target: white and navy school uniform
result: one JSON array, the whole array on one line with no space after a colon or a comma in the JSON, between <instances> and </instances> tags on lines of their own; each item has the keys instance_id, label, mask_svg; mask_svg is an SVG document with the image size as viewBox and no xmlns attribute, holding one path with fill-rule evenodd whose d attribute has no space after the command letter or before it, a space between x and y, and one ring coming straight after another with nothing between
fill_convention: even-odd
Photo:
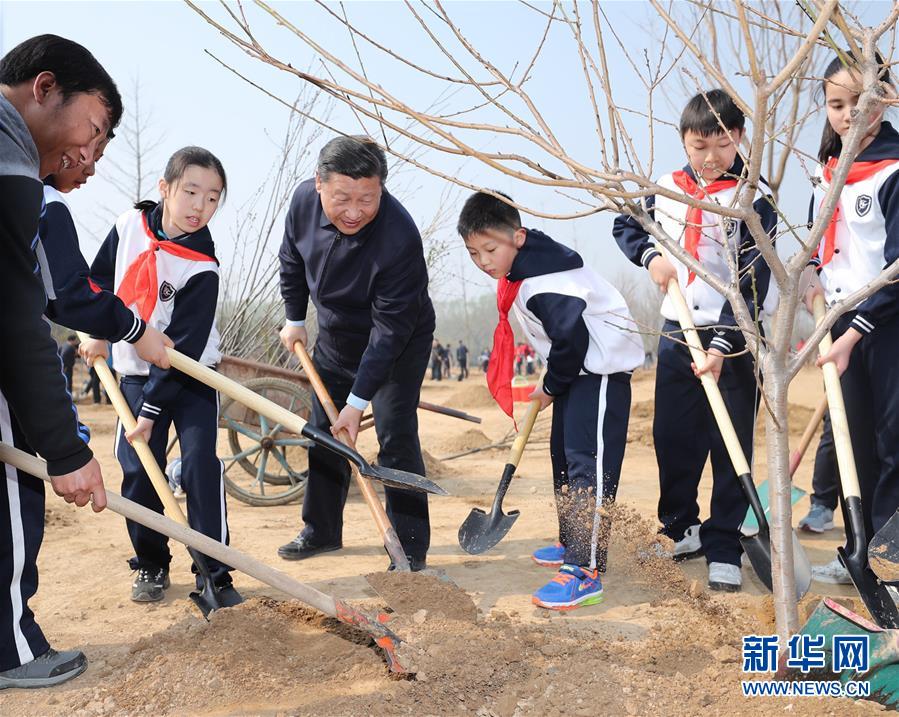
<instances>
[{"instance_id":1,"label":"white and navy school uniform","mask_svg":"<svg viewBox=\"0 0 899 717\"><path fill-rule=\"evenodd\" d=\"M899 285L892 283L880 289L838 319L832 330L834 340L851 326L864 335L853 349L848 366L841 379L859 480L866 534L869 540L899 508L899 336ZM885 166L869 177L843 187L840 195L832 253L827 252L824 238L812 263L817 265L828 305L833 305L872 280L899 257L899 133L887 122L883 122L879 133L869 146L856 157L856 162L886 162ZM823 178L815 187L811 205L811 220L820 206L828 184Z\"/></svg>"},{"instance_id":2,"label":"white and navy school uniform","mask_svg":"<svg viewBox=\"0 0 899 717\"><path fill-rule=\"evenodd\" d=\"M713 484L709 518L701 523L700 538L707 561L740 565L742 550L739 540L741 523L748 507L701 384L691 369L692 358L686 346L671 298L666 296L661 307L664 323L659 345L656 375L653 432L660 482L658 517L662 525L661 532L676 541L682 539L688 528L699 523L698 487L706 461L711 455ZM731 280L728 253L737 260L741 291L751 315L757 316L761 333L761 315L768 304L770 272L745 224L703 211L702 228L697 248L697 258L711 273L727 281ZM704 348L717 348L727 355L744 351L746 341L737 327L732 308L727 299L698 276L691 278L688 268L674 260L680 286L691 312ZM747 353L725 359L718 384L746 457L751 461L758 394L751 355ZM615 219L614 237L631 262L647 268L651 260L661 253L654 241L634 217L621 215ZM647 211L672 238L684 245L687 205L660 195L647 199ZM754 206L766 231L772 234L777 222L768 187L762 183ZM737 186L714 193L710 198L725 206L733 204ZM739 177L745 168L739 156L725 176ZM680 192L671 173L659 179L659 185ZM693 169L685 166L684 171L696 182Z\"/></svg>"},{"instance_id":3,"label":"white and navy school uniform","mask_svg":"<svg viewBox=\"0 0 899 717\"><path fill-rule=\"evenodd\" d=\"M630 374L644 359L642 342L622 296L611 285L586 266L579 254L535 230L528 230L525 242L515 258L507 279L522 282L512 308L529 341L548 366L543 384L544 391L554 397L550 447L559 524L559 540L565 547L564 563L605 572L609 531L609 519L603 519L596 505L607 506L615 501L625 449L631 397Z\"/></svg>"},{"instance_id":4,"label":"white and navy school uniform","mask_svg":"<svg viewBox=\"0 0 899 717\"><path fill-rule=\"evenodd\" d=\"M197 259L186 258L156 249L157 297L147 323L168 335L175 349L209 367L214 367L221 357L215 319L219 282L219 269L209 228L169 239L161 229L162 206L143 202L140 209L132 209L119 217L92 264L92 276L100 286L120 293L127 270L152 241L171 242L191 251ZM160 467L164 469L169 427L174 424L182 452L182 483L186 494L189 526L226 545L229 538L222 463L216 456L219 404L217 391L174 369L163 370L142 360L130 343L115 343L112 352L113 367L121 377L120 387L134 414L155 420L149 444ZM124 437L124 428L118 427L115 450L123 471L122 495L160 513L164 509L133 448ZM136 555L129 562L133 570L167 568L171 559L167 537L128 520L128 530ZM216 585L230 584L230 568L211 558L206 558ZM132 302L129 307L136 317L139 308Z\"/></svg>"}]
</instances>

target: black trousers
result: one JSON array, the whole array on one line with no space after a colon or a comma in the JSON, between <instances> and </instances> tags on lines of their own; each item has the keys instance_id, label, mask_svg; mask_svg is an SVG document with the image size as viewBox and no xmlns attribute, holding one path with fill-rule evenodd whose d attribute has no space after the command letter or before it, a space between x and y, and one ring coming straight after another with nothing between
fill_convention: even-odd
<instances>
[{"instance_id":1,"label":"black trousers","mask_svg":"<svg viewBox=\"0 0 899 717\"><path fill-rule=\"evenodd\" d=\"M852 443L857 469L868 541L899 508L899 361L899 319L879 325L853 348L849 364L841 379ZM846 331L854 315L842 316L832 331L834 339Z\"/></svg>"},{"instance_id":2,"label":"black trousers","mask_svg":"<svg viewBox=\"0 0 899 717\"><path fill-rule=\"evenodd\" d=\"M810 499L812 504L821 505L834 511L838 505L839 485L839 480L833 435L829 412L825 412L823 420L823 427L815 458L812 482L813 492Z\"/></svg>"},{"instance_id":3,"label":"black trousers","mask_svg":"<svg viewBox=\"0 0 899 717\"><path fill-rule=\"evenodd\" d=\"M740 543L740 527L748 507L700 381L692 373L689 349L671 338L682 339L679 324L666 320L660 341L656 376L653 433L660 480L659 519L662 524L661 532L676 541L682 538L687 528L699 523L698 487L706 461L711 457L713 473L713 485L709 518L701 523L700 536L707 561L740 565L742 550ZM745 354L738 357L725 359L718 385L747 460L751 465L753 432L758 398L751 356ZM702 344L706 349L714 334L710 329L698 329Z\"/></svg>"},{"instance_id":4,"label":"black trousers","mask_svg":"<svg viewBox=\"0 0 899 717\"><path fill-rule=\"evenodd\" d=\"M21 472L9 465L0 463L4 473L0 480L0 672L22 665L45 653L50 646L36 622L28 603L37 591L38 583L37 559L44 533L45 490L43 481L31 475ZM33 454L4 397L0 393L0 440Z\"/></svg>"},{"instance_id":5,"label":"black trousers","mask_svg":"<svg viewBox=\"0 0 899 717\"><path fill-rule=\"evenodd\" d=\"M180 373L174 380L180 380L183 384L177 398L170 407L164 409L156 420L148 443L160 468L164 471L169 428L173 423L179 438L182 462L181 483L187 497L187 516L190 527L227 545L229 537L222 462L216 456L219 405L217 391ZM115 450L123 471L122 496L162 514L163 506L135 451L124 437L124 429L118 426ZM136 554L129 562L132 569L168 567L171 560L167 537L130 520L126 526ZM134 415L138 415L143 402L144 377L123 376L120 383L122 391ZM221 586L231 582L229 567L207 556L206 560L215 584Z\"/></svg>"},{"instance_id":6,"label":"black trousers","mask_svg":"<svg viewBox=\"0 0 899 717\"><path fill-rule=\"evenodd\" d=\"M610 527L610 520L600 508L609 506L615 501L625 449L631 398L630 373L618 373L609 375L583 375L576 378L567 392L554 398L550 448L559 524L559 541L565 548L564 563L605 571Z\"/></svg>"},{"instance_id":7,"label":"black trousers","mask_svg":"<svg viewBox=\"0 0 899 717\"><path fill-rule=\"evenodd\" d=\"M425 475L425 470L419 441L417 412L421 386L429 361L432 336L428 331L419 336L414 336L396 361L387 382L375 393L371 403L379 446L378 465ZM314 446L309 449L309 475L302 511L303 526L302 535L315 545L332 545L342 543L343 513L350 482L350 470L347 462L327 449ZM407 555L417 559L426 557L430 542L430 528L427 497L425 493L385 487L386 511ZM352 373L339 366L316 347L313 361L338 409L342 409L352 388L353 380ZM310 422L315 426L328 431L330 422L321 404L314 398Z\"/></svg>"},{"instance_id":8,"label":"black trousers","mask_svg":"<svg viewBox=\"0 0 899 717\"><path fill-rule=\"evenodd\" d=\"M458 362L459 368L459 374L458 381L461 381L469 376L469 373L467 365L467 360L462 360Z\"/></svg>"}]
</instances>

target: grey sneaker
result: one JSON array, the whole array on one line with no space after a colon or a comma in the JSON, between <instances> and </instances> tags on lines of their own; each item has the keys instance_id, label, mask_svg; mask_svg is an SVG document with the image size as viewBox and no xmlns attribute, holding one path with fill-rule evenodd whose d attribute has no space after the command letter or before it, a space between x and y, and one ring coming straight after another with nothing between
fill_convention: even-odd
<instances>
[{"instance_id":1,"label":"grey sneaker","mask_svg":"<svg viewBox=\"0 0 899 717\"><path fill-rule=\"evenodd\" d=\"M837 557L825 565L817 566L812 566L812 578L817 581L831 584L848 585L853 584L849 573Z\"/></svg>"},{"instance_id":2,"label":"grey sneaker","mask_svg":"<svg viewBox=\"0 0 899 717\"><path fill-rule=\"evenodd\" d=\"M54 686L67 681L81 674L87 667L88 662L84 654L78 651L57 652L51 648L46 653L23 665L0 673L0 689L11 688L37 688Z\"/></svg>"},{"instance_id":3,"label":"grey sneaker","mask_svg":"<svg viewBox=\"0 0 899 717\"><path fill-rule=\"evenodd\" d=\"M164 568L139 568L133 582L131 599L136 602L152 602L161 601L164 597L164 590L170 586L169 571Z\"/></svg>"},{"instance_id":4,"label":"grey sneaker","mask_svg":"<svg viewBox=\"0 0 899 717\"><path fill-rule=\"evenodd\" d=\"M822 505L813 503L807 515L799 521L798 527L802 530L815 533L821 533L834 528L834 524L833 519L834 515L834 511Z\"/></svg>"},{"instance_id":5,"label":"grey sneaker","mask_svg":"<svg viewBox=\"0 0 899 717\"><path fill-rule=\"evenodd\" d=\"M675 543L672 555L673 560L678 562L701 556L703 552L700 537L700 525L697 524L688 528L685 532L684 537Z\"/></svg>"},{"instance_id":6,"label":"grey sneaker","mask_svg":"<svg viewBox=\"0 0 899 717\"><path fill-rule=\"evenodd\" d=\"M711 562L709 565L708 587L712 590L730 592L736 592L740 591L742 584L742 575L740 566L730 564L721 562Z\"/></svg>"}]
</instances>

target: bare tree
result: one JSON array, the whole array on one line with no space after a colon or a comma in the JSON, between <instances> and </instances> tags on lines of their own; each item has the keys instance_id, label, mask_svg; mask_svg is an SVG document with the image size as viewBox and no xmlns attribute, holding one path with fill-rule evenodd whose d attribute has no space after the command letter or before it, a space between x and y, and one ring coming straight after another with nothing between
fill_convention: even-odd
<instances>
[{"instance_id":1,"label":"bare tree","mask_svg":"<svg viewBox=\"0 0 899 717\"><path fill-rule=\"evenodd\" d=\"M465 188L481 189L459 173L438 169L434 156L470 158L506 177L555 191L563 210L553 214L516 204L532 216L571 219L608 211L634 216L665 251L730 301L737 322L764 377L769 479L772 485L772 553L777 630L783 637L799 629L793 569L787 437L787 387L835 319L899 274L899 262L887 268L876 279L832 307L803 350L794 356L790 344L793 322L801 303L800 278L828 223L863 134L866 116L885 98L876 74L875 43L893 28L899 14L895 4L877 26L867 27L840 12L838 0L812 0L801 2L808 15L791 27L748 2L700 3L702 19L714 14L716 28L728 27L746 55L746 78L737 78L720 68L695 41L702 24L684 25L661 0L649 1L666 32L654 55L633 56L598 2L554 3L547 9L525 3L517 9L534 22L515 37L532 39L531 50L509 70L490 60L487 49L476 47L440 0L406 4L406 10L441 61L425 67L320 3L338 28L352 34L354 51L338 56L330 31L315 37L269 4L257 0L255 20L269 18L317 55L327 70L318 74L303 72L270 49L241 6L224 5L219 18L188 0L188 4L235 46L253 58L314 85L369 121L429 150L425 162L386 142L387 149L413 165ZM855 119L815 223L805 232L805 217L794 223L781 211L781 235L793 236L800 249L782 260L752 207L771 146L781 147L804 168L810 181L814 162L794 146L796 120L790 111L777 114L791 85L807 71L810 53L822 43L831 48L847 44L864 84ZM689 197L654 182L657 144L670 134L670 123L657 110L659 95L673 73L686 75L696 92L712 84L730 93L752 124L742 154L746 165L732 205ZM737 248L726 252L731 274L725 281L710 273L647 213L644 199L651 194L717 214L722 221L743 221L750 230L781 297L773 336L763 340L741 291ZM576 60L567 68L556 63L551 70L579 77L586 102L582 114L596 140L572 145L550 121L552 98L541 101L529 91L549 36L567 38ZM403 82L390 83L390 72L379 73L379 83L368 78L359 48L363 46L382 60L437 86L457 88L452 112L429 111ZM608 58L611 51L620 53L645 91L645 106L633 108L616 101L616 78L610 73ZM777 37L784 50L768 57L758 37Z\"/></svg>"}]
</instances>

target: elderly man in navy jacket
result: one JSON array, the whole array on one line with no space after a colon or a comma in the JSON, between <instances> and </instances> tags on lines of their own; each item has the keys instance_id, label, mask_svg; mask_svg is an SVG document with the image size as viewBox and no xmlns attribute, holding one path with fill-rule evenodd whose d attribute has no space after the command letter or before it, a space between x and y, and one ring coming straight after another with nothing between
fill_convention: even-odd
<instances>
[{"instance_id":1,"label":"elderly man in navy jacket","mask_svg":"<svg viewBox=\"0 0 899 717\"><path fill-rule=\"evenodd\" d=\"M290 351L297 340L307 345L305 322L309 300L316 306L319 334L312 359L337 406L342 407L334 430L346 429L355 441L362 414L371 403L379 445L378 464L421 474L425 472L418 436L417 407L435 328L435 313L427 291L428 279L420 234L408 211L383 187L387 174L386 155L372 140L362 137L337 137L325 145L319 156L316 177L298 185L286 218L284 239L279 255L281 292L285 303L286 323L279 336ZM309 475L302 513L304 528L296 538L278 550L280 557L293 561L342 547L343 510L350 479L347 461L317 446L309 449ZM386 508L414 571L425 567L430 535L426 494L387 487ZM320 403L315 400L311 423L326 430L330 423Z\"/></svg>"}]
</instances>

